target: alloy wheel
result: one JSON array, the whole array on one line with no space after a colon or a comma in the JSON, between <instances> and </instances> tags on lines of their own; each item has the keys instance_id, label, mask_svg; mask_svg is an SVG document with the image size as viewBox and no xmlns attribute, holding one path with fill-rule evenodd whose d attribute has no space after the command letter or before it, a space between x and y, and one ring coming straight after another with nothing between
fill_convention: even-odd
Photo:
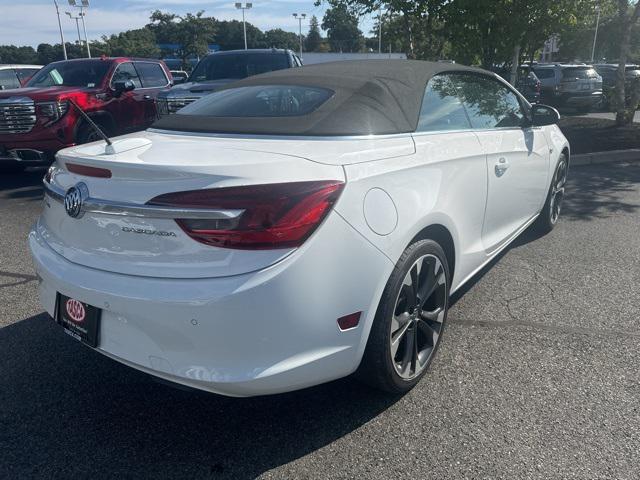
<instances>
[{"instance_id":1,"label":"alloy wheel","mask_svg":"<svg viewBox=\"0 0 640 480\"><path fill-rule=\"evenodd\" d=\"M442 332L447 306L446 274L441 262L436 256L429 254L421 257L411 266L404 279L397 298L391 323L391 332L389 346L393 365L397 374L405 380L410 380L420 375L429 363Z\"/></svg>"},{"instance_id":2,"label":"alloy wheel","mask_svg":"<svg viewBox=\"0 0 640 480\"><path fill-rule=\"evenodd\" d=\"M551 198L549 207L550 209L550 219L552 224L556 223L560 215L561 208L564 197L565 187L567 175L567 162L563 159L559 163L555 173L552 185Z\"/></svg>"}]
</instances>

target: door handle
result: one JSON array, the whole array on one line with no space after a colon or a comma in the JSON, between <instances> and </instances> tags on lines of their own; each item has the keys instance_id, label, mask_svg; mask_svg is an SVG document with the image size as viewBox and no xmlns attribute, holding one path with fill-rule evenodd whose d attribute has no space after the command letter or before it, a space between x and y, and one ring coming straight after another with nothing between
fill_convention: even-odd
<instances>
[{"instance_id":1,"label":"door handle","mask_svg":"<svg viewBox=\"0 0 640 480\"><path fill-rule=\"evenodd\" d=\"M501 177L506 171L508 169L510 165L506 158L502 157L501 157L495 165L495 173L497 177Z\"/></svg>"},{"instance_id":2,"label":"door handle","mask_svg":"<svg viewBox=\"0 0 640 480\"><path fill-rule=\"evenodd\" d=\"M150 100L153 98L150 95L146 94L143 97L144 100Z\"/></svg>"}]
</instances>

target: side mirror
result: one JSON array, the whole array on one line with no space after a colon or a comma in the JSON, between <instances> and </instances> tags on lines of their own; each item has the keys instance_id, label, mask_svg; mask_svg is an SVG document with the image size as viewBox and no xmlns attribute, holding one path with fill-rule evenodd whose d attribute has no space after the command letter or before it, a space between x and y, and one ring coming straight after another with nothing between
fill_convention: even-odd
<instances>
[{"instance_id":1,"label":"side mirror","mask_svg":"<svg viewBox=\"0 0 640 480\"><path fill-rule=\"evenodd\" d=\"M544 126L556 124L560 121L560 115L558 111L554 108L549 106L537 104L532 106L531 110L532 120L532 124L535 126Z\"/></svg>"},{"instance_id":2,"label":"side mirror","mask_svg":"<svg viewBox=\"0 0 640 480\"><path fill-rule=\"evenodd\" d=\"M113 87L115 94L116 98L122 95L123 93L131 91L135 89L135 87L134 83L130 80L125 80L127 81L118 81L113 83Z\"/></svg>"}]
</instances>

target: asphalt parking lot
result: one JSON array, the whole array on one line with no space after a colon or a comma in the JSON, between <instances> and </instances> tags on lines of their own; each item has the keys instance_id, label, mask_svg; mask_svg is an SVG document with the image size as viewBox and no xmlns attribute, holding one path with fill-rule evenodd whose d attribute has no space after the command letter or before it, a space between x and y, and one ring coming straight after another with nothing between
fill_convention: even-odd
<instances>
[{"instance_id":1,"label":"asphalt parking lot","mask_svg":"<svg viewBox=\"0 0 640 480\"><path fill-rule=\"evenodd\" d=\"M640 479L640 163L573 168L561 224L551 234L537 239L527 234L456 296L440 351L425 379L409 394L399 399L376 393L348 379L290 394L250 399L234 399L170 388L87 349L63 333L38 306L35 278L26 247L26 235L40 208L42 170L0 179L0 478L439 478L597 478Z\"/></svg>"}]
</instances>

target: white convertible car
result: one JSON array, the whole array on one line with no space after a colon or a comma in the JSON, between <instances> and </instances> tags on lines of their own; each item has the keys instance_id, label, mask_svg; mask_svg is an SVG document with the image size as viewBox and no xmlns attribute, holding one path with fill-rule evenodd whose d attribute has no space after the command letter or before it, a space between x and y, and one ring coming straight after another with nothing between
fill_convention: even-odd
<instances>
[{"instance_id":1,"label":"white convertible car","mask_svg":"<svg viewBox=\"0 0 640 480\"><path fill-rule=\"evenodd\" d=\"M421 380L439 344L447 315L449 297L529 226L549 232L558 220L569 163L569 145L556 124L559 114L549 106L530 106L520 94L493 73L449 64L391 60L334 63L275 72L239 81L157 122L149 131L116 138L111 146L98 142L62 150L46 176L44 211L30 235L30 246L40 280L41 301L49 314L72 336L117 361L172 382L231 396L249 396L294 390L353 374L388 392L405 392Z\"/></svg>"}]
</instances>

